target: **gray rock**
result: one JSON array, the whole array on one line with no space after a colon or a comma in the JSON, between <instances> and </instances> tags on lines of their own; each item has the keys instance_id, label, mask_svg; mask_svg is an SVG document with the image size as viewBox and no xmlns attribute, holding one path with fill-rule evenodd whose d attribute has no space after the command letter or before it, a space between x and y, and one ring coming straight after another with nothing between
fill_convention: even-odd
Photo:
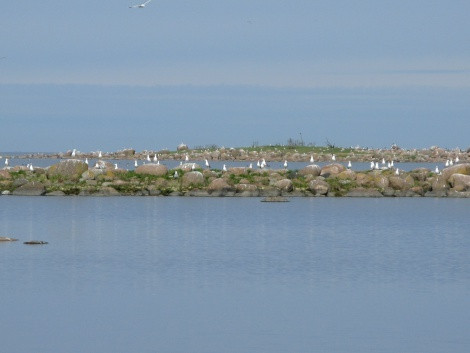
<instances>
[{"instance_id":1,"label":"gray rock","mask_svg":"<svg viewBox=\"0 0 470 353\"><path fill-rule=\"evenodd\" d=\"M45 194L45 196L64 196L66 195L63 191L59 190L55 190L57 191L53 191Z\"/></svg>"},{"instance_id":2,"label":"gray rock","mask_svg":"<svg viewBox=\"0 0 470 353\"><path fill-rule=\"evenodd\" d=\"M45 187L42 183L36 182L30 182L28 183L23 185L14 190L12 194L18 196L40 196L45 194L46 190L45 191Z\"/></svg>"},{"instance_id":3,"label":"gray rock","mask_svg":"<svg viewBox=\"0 0 470 353\"><path fill-rule=\"evenodd\" d=\"M453 174L449 179L449 181L454 190L459 192L466 191L470 190L470 175L458 174Z\"/></svg>"},{"instance_id":4,"label":"gray rock","mask_svg":"<svg viewBox=\"0 0 470 353\"><path fill-rule=\"evenodd\" d=\"M450 190L447 195L448 197L457 198L470 198L470 193L469 191L463 192L456 191L452 190Z\"/></svg>"},{"instance_id":5,"label":"gray rock","mask_svg":"<svg viewBox=\"0 0 470 353\"><path fill-rule=\"evenodd\" d=\"M446 168L442 170L442 177L444 181L448 181L450 177L454 174L457 174L470 175L470 163L462 163L464 164L459 164Z\"/></svg>"},{"instance_id":6,"label":"gray rock","mask_svg":"<svg viewBox=\"0 0 470 353\"><path fill-rule=\"evenodd\" d=\"M161 164L150 163L150 164L141 165L136 168L135 171L136 174L145 174L158 176L162 176L166 175L168 171L167 167Z\"/></svg>"},{"instance_id":7,"label":"gray rock","mask_svg":"<svg viewBox=\"0 0 470 353\"><path fill-rule=\"evenodd\" d=\"M47 174L48 178L55 176L61 176L70 179L76 179L78 180L85 171L88 170L88 165L83 161L75 159L71 159L62 161L49 167L47 170Z\"/></svg>"},{"instance_id":8,"label":"gray rock","mask_svg":"<svg viewBox=\"0 0 470 353\"><path fill-rule=\"evenodd\" d=\"M312 164L313 165L308 165L300 170L299 170L298 174L304 176L311 175L315 177L320 175L321 171L321 170L320 166Z\"/></svg>"},{"instance_id":9,"label":"gray rock","mask_svg":"<svg viewBox=\"0 0 470 353\"><path fill-rule=\"evenodd\" d=\"M316 195L325 195L328 193L329 189L329 185L326 181L317 179L316 179L309 182L308 187L309 190Z\"/></svg>"},{"instance_id":10,"label":"gray rock","mask_svg":"<svg viewBox=\"0 0 470 353\"><path fill-rule=\"evenodd\" d=\"M282 193L283 192L292 192L294 188L293 187L293 182L289 179L283 179L276 182L275 182L274 186L280 189Z\"/></svg>"},{"instance_id":11,"label":"gray rock","mask_svg":"<svg viewBox=\"0 0 470 353\"><path fill-rule=\"evenodd\" d=\"M204 177L202 173L198 171L193 171L184 174L182 180L182 186L186 188L191 186L195 187L200 186L204 184Z\"/></svg>"},{"instance_id":12,"label":"gray rock","mask_svg":"<svg viewBox=\"0 0 470 353\"><path fill-rule=\"evenodd\" d=\"M379 191L375 189L356 188L351 190L344 196L349 197L383 197L383 196Z\"/></svg>"},{"instance_id":13,"label":"gray rock","mask_svg":"<svg viewBox=\"0 0 470 353\"><path fill-rule=\"evenodd\" d=\"M220 193L220 192L224 193L230 191L234 191L234 188L227 183L225 179L221 178L217 178L212 181L209 185L207 189L210 194L212 194L215 192Z\"/></svg>"},{"instance_id":14,"label":"gray rock","mask_svg":"<svg viewBox=\"0 0 470 353\"><path fill-rule=\"evenodd\" d=\"M327 177L331 175L336 175L346 170L346 167L343 165L338 163L335 163L324 166L321 170L320 175L323 176Z\"/></svg>"},{"instance_id":15,"label":"gray rock","mask_svg":"<svg viewBox=\"0 0 470 353\"><path fill-rule=\"evenodd\" d=\"M261 202L289 202L289 201L286 197L278 196L273 196L269 197L269 196L262 199Z\"/></svg>"},{"instance_id":16,"label":"gray rock","mask_svg":"<svg viewBox=\"0 0 470 353\"><path fill-rule=\"evenodd\" d=\"M447 190L445 189L440 189L438 190L433 190L429 191L424 194L425 197L446 197L447 195Z\"/></svg>"},{"instance_id":17,"label":"gray rock","mask_svg":"<svg viewBox=\"0 0 470 353\"><path fill-rule=\"evenodd\" d=\"M120 194L117 190L112 187L108 186L104 186L106 187L102 187L93 195L98 196L120 196Z\"/></svg>"}]
</instances>

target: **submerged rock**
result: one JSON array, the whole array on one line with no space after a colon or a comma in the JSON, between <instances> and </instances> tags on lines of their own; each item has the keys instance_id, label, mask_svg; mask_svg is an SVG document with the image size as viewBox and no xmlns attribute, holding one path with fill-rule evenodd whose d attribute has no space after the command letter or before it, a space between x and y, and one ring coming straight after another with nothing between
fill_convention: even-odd
<instances>
[{"instance_id":1,"label":"submerged rock","mask_svg":"<svg viewBox=\"0 0 470 353\"><path fill-rule=\"evenodd\" d=\"M42 245L47 244L49 243L45 241L31 240L33 241L29 241L23 242L23 244L30 245Z\"/></svg>"}]
</instances>

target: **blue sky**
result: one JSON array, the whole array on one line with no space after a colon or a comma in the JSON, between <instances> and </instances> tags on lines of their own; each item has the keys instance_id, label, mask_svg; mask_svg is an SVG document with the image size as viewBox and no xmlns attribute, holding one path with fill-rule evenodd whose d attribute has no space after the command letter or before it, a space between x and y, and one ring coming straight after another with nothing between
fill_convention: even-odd
<instances>
[{"instance_id":1,"label":"blue sky","mask_svg":"<svg viewBox=\"0 0 470 353\"><path fill-rule=\"evenodd\" d=\"M305 140L320 145L327 139L343 146L356 145L382 147L395 143L408 147L428 147L432 145L467 148L470 144L468 137L470 105L470 3L466 1L316 1L292 0L184 1L154 0L144 9L129 9L135 2L130 0L65 2L25 0L3 4L1 13L0 58L0 121L3 128L0 151L54 151L75 148L82 150L115 150L125 146L138 149L173 148L182 141L191 146L210 144L230 146L286 142L289 137L297 138L301 132Z\"/></svg>"}]
</instances>

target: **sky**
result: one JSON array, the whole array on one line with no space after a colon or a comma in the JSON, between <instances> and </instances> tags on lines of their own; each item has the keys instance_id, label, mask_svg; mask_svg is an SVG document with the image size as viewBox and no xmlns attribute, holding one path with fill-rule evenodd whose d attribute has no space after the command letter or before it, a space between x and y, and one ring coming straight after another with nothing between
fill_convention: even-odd
<instances>
[{"instance_id":1,"label":"sky","mask_svg":"<svg viewBox=\"0 0 470 353\"><path fill-rule=\"evenodd\" d=\"M139 3L131 0L113 0L69 2L23 0L2 4L0 40L0 151L63 151L76 148L82 151L102 150L109 151L130 147L138 150L167 148L174 149L181 141L192 147L216 144L227 147L283 143L291 138L322 146L327 140L341 146L389 147L393 142L408 149L434 146L470 148L470 38L470 2L458 0L448 1L395 1L253 0L222 1L152 0L144 9L128 7Z\"/></svg>"}]
</instances>

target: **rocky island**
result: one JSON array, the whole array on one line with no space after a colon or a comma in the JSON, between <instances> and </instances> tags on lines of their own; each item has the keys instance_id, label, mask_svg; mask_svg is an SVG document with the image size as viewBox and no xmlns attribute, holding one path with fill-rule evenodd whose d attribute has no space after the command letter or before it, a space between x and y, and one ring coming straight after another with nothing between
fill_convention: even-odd
<instances>
[{"instance_id":1,"label":"rocky island","mask_svg":"<svg viewBox=\"0 0 470 353\"><path fill-rule=\"evenodd\" d=\"M82 196L190 196L275 197L279 196L348 197L470 197L470 174L469 151L450 151L437 148L407 151L396 148L385 150L298 147L294 149L268 146L256 149L208 149L192 150L180 145L176 151L146 151L138 153L131 149L110 153L93 152L86 154L75 151L57 154L26 155L30 158L59 158L58 162L46 168L27 166L6 167L0 170L0 191L2 195L55 196L77 195ZM194 160L232 160L305 161L307 165L299 170L240 167L231 167L220 170L183 161L189 159ZM374 162L380 159L394 161L441 161L450 159L452 165L440 171L420 168L407 172L390 167L374 168ZM105 159L140 159L147 158L147 162L131 171L118 168ZM338 161L371 161L371 170L353 171ZM170 170L161 162L152 163L150 159L152 155L160 160L181 160L181 164ZM332 161L321 167L314 163L308 164L313 159L317 161ZM88 166L88 158L98 159L94 166Z\"/></svg>"}]
</instances>

